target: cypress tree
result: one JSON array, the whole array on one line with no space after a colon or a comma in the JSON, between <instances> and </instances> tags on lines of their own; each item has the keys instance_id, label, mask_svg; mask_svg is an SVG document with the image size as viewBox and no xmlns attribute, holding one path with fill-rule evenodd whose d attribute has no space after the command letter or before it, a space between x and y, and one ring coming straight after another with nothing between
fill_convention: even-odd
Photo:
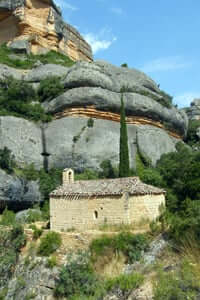
<instances>
[{"instance_id":1,"label":"cypress tree","mask_svg":"<svg viewBox=\"0 0 200 300\"><path fill-rule=\"evenodd\" d=\"M119 177L127 177L130 175L129 166L129 157L128 140L127 131L126 120L124 104L123 97L123 91L121 94L121 103L120 122L120 145L119 162L120 160L119 167Z\"/></svg>"}]
</instances>

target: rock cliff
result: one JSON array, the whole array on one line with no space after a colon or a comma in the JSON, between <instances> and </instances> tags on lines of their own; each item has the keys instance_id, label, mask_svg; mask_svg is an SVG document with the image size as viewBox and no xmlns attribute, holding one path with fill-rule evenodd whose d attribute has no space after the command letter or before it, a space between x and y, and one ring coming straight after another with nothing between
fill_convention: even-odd
<instances>
[{"instance_id":1,"label":"rock cliff","mask_svg":"<svg viewBox=\"0 0 200 300\"><path fill-rule=\"evenodd\" d=\"M65 92L49 102L43 102L44 109L53 115L53 121L44 126L20 118L4 116L0 118L0 134L1 147L7 147L12 150L18 163L22 165L33 163L38 168L43 167L43 150L45 142L45 150L49 155L48 159L49 167L72 167L78 170L82 170L86 168L99 168L100 163L106 159L110 159L113 165L117 165L119 156L120 106L121 93L122 87L127 119L131 167L136 167L136 153L140 153L151 160L154 166L163 153L175 151L175 144L183 138L187 131L187 117L185 113L176 109L173 105L166 105L164 97L155 82L139 70L117 67L102 61L92 62L78 62L70 68L52 64L42 65L31 70L18 70L0 64L0 78L4 78L9 74L18 79L23 79L36 87L41 80L51 76L61 76L65 87ZM87 122L93 118L92 126Z\"/></svg>"},{"instance_id":2,"label":"rock cliff","mask_svg":"<svg viewBox=\"0 0 200 300\"><path fill-rule=\"evenodd\" d=\"M185 110L187 114L189 119L192 120L200 120L200 99L195 99L191 102L191 106L190 107L185 109Z\"/></svg>"},{"instance_id":3,"label":"rock cliff","mask_svg":"<svg viewBox=\"0 0 200 300\"><path fill-rule=\"evenodd\" d=\"M61 52L69 56L73 61L81 60L92 61L92 53L90 45L86 42L76 29L63 21L60 9L55 4L53 0L0 0L0 44L8 43L9 47L16 51L37 54L45 53L49 50L53 50Z\"/></svg>"}]
</instances>

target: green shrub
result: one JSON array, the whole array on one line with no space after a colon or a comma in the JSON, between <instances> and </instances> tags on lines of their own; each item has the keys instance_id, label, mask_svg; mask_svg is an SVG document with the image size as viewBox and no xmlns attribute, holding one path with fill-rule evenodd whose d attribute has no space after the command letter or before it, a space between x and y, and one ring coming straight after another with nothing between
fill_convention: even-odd
<instances>
[{"instance_id":1,"label":"green shrub","mask_svg":"<svg viewBox=\"0 0 200 300\"><path fill-rule=\"evenodd\" d=\"M45 113L41 105L37 102L38 98L36 93L32 86L28 83L22 80L18 80L11 77L4 80L0 80L0 115L10 115L27 119L34 121L42 121L46 122L51 120L51 116Z\"/></svg>"},{"instance_id":2,"label":"green shrub","mask_svg":"<svg viewBox=\"0 0 200 300\"><path fill-rule=\"evenodd\" d=\"M90 245L90 249L92 256L93 260L96 260L98 256L105 255L107 251L113 251L113 253L120 252L124 254L127 259L128 264L129 263L133 263L134 261L138 261L141 257L141 252L147 250L148 246L148 240L147 236L143 234L139 234L135 235L127 232L123 232L119 234L114 236L108 236L104 235L101 237L92 241Z\"/></svg>"},{"instance_id":3,"label":"green shrub","mask_svg":"<svg viewBox=\"0 0 200 300\"><path fill-rule=\"evenodd\" d=\"M87 127L92 128L94 125L94 120L91 118L89 118L87 122Z\"/></svg>"},{"instance_id":4,"label":"green shrub","mask_svg":"<svg viewBox=\"0 0 200 300\"><path fill-rule=\"evenodd\" d=\"M12 173L16 165L14 158L14 155L11 154L11 150L10 150L6 147L2 148L4 149L0 149L0 168L4 170L8 173Z\"/></svg>"},{"instance_id":5,"label":"green shrub","mask_svg":"<svg viewBox=\"0 0 200 300\"><path fill-rule=\"evenodd\" d=\"M40 81L40 84L38 90L38 94L40 102L49 101L58 96L62 93L64 92L64 85L59 77L53 76L54 77L49 77L44 79Z\"/></svg>"},{"instance_id":6,"label":"green shrub","mask_svg":"<svg viewBox=\"0 0 200 300\"><path fill-rule=\"evenodd\" d=\"M121 67L128 68L128 64L127 63L123 63L122 65L121 63Z\"/></svg>"},{"instance_id":7,"label":"green shrub","mask_svg":"<svg viewBox=\"0 0 200 300\"><path fill-rule=\"evenodd\" d=\"M60 247L62 242L60 234L52 231L52 232L47 233L44 237L41 238L41 240L38 251L38 254L42 256L48 256L53 253Z\"/></svg>"},{"instance_id":8,"label":"green shrub","mask_svg":"<svg viewBox=\"0 0 200 300\"><path fill-rule=\"evenodd\" d=\"M7 226L14 225L16 222L16 217L14 212L9 210L6 208L3 212L2 217L0 223L2 225Z\"/></svg>"},{"instance_id":9,"label":"green shrub","mask_svg":"<svg viewBox=\"0 0 200 300\"><path fill-rule=\"evenodd\" d=\"M100 284L98 279L89 263L89 257L84 253L79 253L75 259L69 258L66 266L62 267L57 284L56 282L55 295L58 297L66 297L72 299L71 297L76 295L80 297L83 296L94 296Z\"/></svg>"},{"instance_id":10,"label":"green shrub","mask_svg":"<svg viewBox=\"0 0 200 300\"><path fill-rule=\"evenodd\" d=\"M28 216L26 222L29 223L33 223L39 221L43 220L42 219L42 214L38 209L38 208L34 209L29 210Z\"/></svg>"},{"instance_id":11,"label":"green shrub","mask_svg":"<svg viewBox=\"0 0 200 300\"><path fill-rule=\"evenodd\" d=\"M25 57L25 61L20 59L21 55L17 54L19 58L13 59L8 56L14 52L5 45L7 44L4 44L0 46L0 63L5 64L11 67L22 69L32 69L37 61L39 61L44 64L49 64L49 63L62 65L68 67L72 66L74 63L69 57L63 54L59 53L55 51L49 51L48 53L40 55L35 55L31 54L29 55L23 54L23 57Z\"/></svg>"},{"instance_id":12,"label":"green shrub","mask_svg":"<svg viewBox=\"0 0 200 300\"><path fill-rule=\"evenodd\" d=\"M34 225L30 226L30 227L33 231L33 238L36 240L42 235L43 231L43 230L38 228Z\"/></svg>"},{"instance_id":13,"label":"green shrub","mask_svg":"<svg viewBox=\"0 0 200 300\"><path fill-rule=\"evenodd\" d=\"M22 226L16 225L10 230L0 230L0 287L2 287L6 285L9 279L13 275L14 269L15 266L18 260L20 249L25 245L26 239Z\"/></svg>"},{"instance_id":14,"label":"green shrub","mask_svg":"<svg viewBox=\"0 0 200 300\"><path fill-rule=\"evenodd\" d=\"M200 127L200 120L190 120L189 123L187 135L186 140L187 143L192 146L198 144L199 144L199 137L197 135L197 128Z\"/></svg>"},{"instance_id":15,"label":"green shrub","mask_svg":"<svg viewBox=\"0 0 200 300\"><path fill-rule=\"evenodd\" d=\"M57 267L57 260L56 256L52 256L48 258L47 263L47 267L51 269L53 269L56 265Z\"/></svg>"},{"instance_id":16,"label":"green shrub","mask_svg":"<svg viewBox=\"0 0 200 300\"><path fill-rule=\"evenodd\" d=\"M105 160L101 162L100 166L102 170L103 171L99 172L99 177L104 178L116 178L118 174L117 173L115 169L113 167L110 160Z\"/></svg>"},{"instance_id":17,"label":"green shrub","mask_svg":"<svg viewBox=\"0 0 200 300\"><path fill-rule=\"evenodd\" d=\"M197 298L197 294L200 287L199 279L198 281L193 270L193 266L191 264L187 263L183 263L183 264L180 269L180 270L174 272L166 273L165 274L162 270L158 274L158 278L154 285L154 299L157 300L164 300L162 299L169 300L175 299L178 300L196 300Z\"/></svg>"},{"instance_id":18,"label":"green shrub","mask_svg":"<svg viewBox=\"0 0 200 300\"><path fill-rule=\"evenodd\" d=\"M141 274L135 273L133 274L123 274L117 277L110 279L106 281L106 290L110 290L118 288L124 292L132 290L138 288L143 282L144 278Z\"/></svg>"}]
</instances>

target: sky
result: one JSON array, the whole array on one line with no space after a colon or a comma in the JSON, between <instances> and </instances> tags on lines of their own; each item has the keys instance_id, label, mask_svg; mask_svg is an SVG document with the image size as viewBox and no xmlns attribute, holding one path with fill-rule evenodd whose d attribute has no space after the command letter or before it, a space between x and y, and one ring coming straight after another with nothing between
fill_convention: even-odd
<instances>
[{"instance_id":1,"label":"sky","mask_svg":"<svg viewBox=\"0 0 200 300\"><path fill-rule=\"evenodd\" d=\"M200 26L200 0L96 0L54 0L62 9L64 20L74 26L83 36L88 41L92 47L95 60L105 60L112 64L119 66L123 63L127 63L129 68L135 68L144 72L154 80L160 87L163 90L174 97L173 101L179 108L189 106L191 101L195 98L200 98L200 40L199 36Z\"/></svg>"}]
</instances>

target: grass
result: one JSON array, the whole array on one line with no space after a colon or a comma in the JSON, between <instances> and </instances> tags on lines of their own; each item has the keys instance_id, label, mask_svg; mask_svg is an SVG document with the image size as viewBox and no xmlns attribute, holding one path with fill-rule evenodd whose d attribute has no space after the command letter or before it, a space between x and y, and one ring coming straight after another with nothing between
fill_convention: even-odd
<instances>
[{"instance_id":1,"label":"grass","mask_svg":"<svg viewBox=\"0 0 200 300\"><path fill-rule=\"evenodd\" d=\"M105 255L103 255L99 256L97 260L93 263L93 266L96 273L99 274L100 277L109 279L110 278L119 276L123 271L125 265L126 259L126 258L121 252L119 253L114 253L110 250L111 251L107 251Z\"/></svg>"},{"instance_id":2,"label":"grass","mask_svg":"<svg viewBox=\"0 0 200 300\"><path fill-rule=\"evenodd\" d=\"M39 61L43 64L50 64L50 63L54 64L58 64L66 67L70 67L75 63L67 56L62 54L55 51L50 51L46 54L40 55L32 55L34 54L27 55L23 54L23 58L25 56L26 60L21 60L19 55L18 53L19 59L14 59L10 58L10 55L15 53L7 47L6 44L4 44L0 46L0 63L16 68L21 69L31 69L37 61Z\"/></svg>"}]
</instances>

